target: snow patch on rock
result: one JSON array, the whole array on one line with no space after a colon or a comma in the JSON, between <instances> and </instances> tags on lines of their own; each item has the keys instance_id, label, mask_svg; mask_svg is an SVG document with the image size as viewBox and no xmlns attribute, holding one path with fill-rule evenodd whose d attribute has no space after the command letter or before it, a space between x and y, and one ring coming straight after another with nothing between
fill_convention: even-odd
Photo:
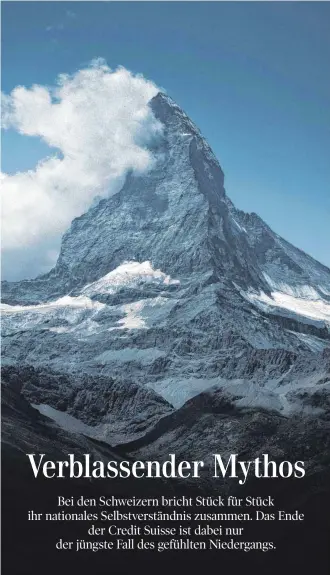
<instances>
[{"instance_id":1,"label":"snow patch on rock","mask_svg":"<svg viewBox=\"0 0 330 575\"><path fill-rule=\"evenodd\" d=\"M179 280L173 279L160 270L154 270L149 260L141 263L136 261L126 261L115 269L98 280L87 285L83 288L81 293L86 295L107 294L114 294L123 287L128 288L133 288L143 283L149 284L152 283L165 286L179 284Z\"/></svg>"},{"instance_id":2,"label":"snow patch on rock","mask_svg":"<svg viewBox=\"0 0 330 575\"><path fill-rule=\"evenodd\" d=\"M153 382L149 382L147 386L152 389L170 403L174 408L178 409L187 401L209 388L219 383L219 378L213 378L206 379L200 378L181 378L172 377Z\"/></svg>"},{"instance_id":3,"label":"snow patch on rock","mask_svg":"<svg viewBox=\"0 0 330 575\"><path fill-rule=\"evenodd\" d=\"M304 288L299 296L281 292L282 291L273 291L270 297L262 291L258 294L252 292L248 292L245 294L246 298L253 302L266 311L270 308L276 308L293 312L295 314L314 320L324 321L330 324L330 303L327 302L319 297L312 299L315 295L313 288L307 289L310 286L304 286Z\"/></svg>"}]
</instances>

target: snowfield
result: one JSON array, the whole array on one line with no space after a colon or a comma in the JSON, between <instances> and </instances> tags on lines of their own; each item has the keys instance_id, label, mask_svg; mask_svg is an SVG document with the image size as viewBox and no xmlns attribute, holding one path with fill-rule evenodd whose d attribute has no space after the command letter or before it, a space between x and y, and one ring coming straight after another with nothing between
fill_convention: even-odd
<instances>
[{"instance_id":1,"label":"snowfield","mask_svg":"<svg viewBox=\"0 0 330 575\"><path fill-rule=\"evenodd\" d=\"M265 311L270 311L275 307L279 313L284 310L288 311L300 316L313 320L323 321L330 325L330 302L321 299L313 288L309 286L304 286L302 290L297 290L300 295L294 295L296 292L292 288L292 295L288 293L284 293L280 291L273 291L270 297L264 293L256 294L252 292L244 294L248 299L258 305Z\"/></svg>"},{"instance_id":2,"label":"snowfield","mask_svg":"<svg viewBox=\"0 0 330 575\"><path fill-rule=\"evenodd\" d=\"M158 285L176 285L180 283L179 280L172 279L169 275L167 275L160 270L154 270L149 260L141 263L136 261L126 261L115 269L95 282L87 285L83 288L81 293L88 296L98 294L113 294L123 288L133 288L144 283L148 284L152 283Z\"/></svg>"}]
</instances>

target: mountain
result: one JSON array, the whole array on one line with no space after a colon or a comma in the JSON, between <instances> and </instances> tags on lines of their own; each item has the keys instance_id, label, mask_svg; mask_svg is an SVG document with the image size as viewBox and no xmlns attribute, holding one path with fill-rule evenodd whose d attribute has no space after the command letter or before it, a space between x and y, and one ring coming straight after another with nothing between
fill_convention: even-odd
<instances>
[{"instance_id":1,"label":"mountain","mask_svg":"<svg viewBox=\"0 0 330 575\"><path fill-rule=\"evenodd\" d=\"M144 445L162 429L165 436L156 444L160 454L167 455L174 432L183 450L192 445L196 456L215 440L218 426L205 416L205 405L224 403L227 423L233 421L237 411L253 414L267 412L269 418L297 418L301 421L327 421L329 412L330 364L330 270L287 242L270 229L256 214L247 214L235 208L225 191L223 171L208 144L184 112L166 95L159 93L149 104L163 127L163 135L152 143L154 166L144 175L128 174L121 192L97 202L82 216L75 219L64 236L58 261L50 272L33 280L2 284L3 370L13 370L22 384L22 394L43 413L51 417L67 430L79 428L92 437L116 445ZM193 404L194 425L186 426L186 414ZM244 424L237 428L240 446L244 446Z\"/></svg>"}]
</instances>

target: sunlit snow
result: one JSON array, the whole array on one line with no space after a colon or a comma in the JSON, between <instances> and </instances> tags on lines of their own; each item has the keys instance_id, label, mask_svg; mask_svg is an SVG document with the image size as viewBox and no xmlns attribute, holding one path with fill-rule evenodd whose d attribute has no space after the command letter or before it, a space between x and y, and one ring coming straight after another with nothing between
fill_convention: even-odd
<instances>
[{"instance_id":1,"label":"sunlit snow","mask_svg":"<svg viewBox=\"0 0 330 575\"><path fill-rule=\"evenodd\" d=\"M254 302L266 310L270 307L273 307L290 311L301 316L315 320L322 320L330 323L330 303L320 299L310 299L310 297L314 297L314 293L311 290L308 295L305 290L305 300L303 296L299 297L278 291L273 291L270 297L263 292L258 294L251 292L246 293L245 295L250 301Z\"/></svg>"},{"instance_id":2,"label":"sunlit snow","mask_svg":"<svg viewBox=\"0 0 330 575\"><path fill-rule=\"evenodd\" d=\"M93 309L97 310L102 308L105 305L96 301L92 301L89 297L83 296L72 297L70 296L65 296L54 301L41 304L21 306L13 306L6 304L1 304L0 307L2 313L10 313L31 312L35 311L40 312L48 312L53 309L60 308L74 308Z\"/></svg>"},{"instance_id":3,"label":"sunlit snow","mask_svg":"<svg viewBox=\"0 0 330 575\"><path fill-rule=\"evenodd\" d=\"M85 286L85 287L82 291L83 294L91 295L96 294L111 294L115 293L120 289L124 287L130 288L135 287L141 283L154 283L165 286L173 284L180 284L179 280L172 279L169 275L167 275L160 270L154 270L150 262L146 261L141 263L134 261L129 261L124 263L109 273L98 280Z\"/></svg>"},{"instance_id":4,"label":"sunlit snow","mask_svg":"<svg viewBox=\"0 0 330 575\"><path fill-rule=\"evenodd\" d=\"M113 326L106 328L110 331L128 329L128 330L148 328L156 322L161 322L167 315L176 303L176 299L160 296L145 299L121 305L111 306L91 298L101 294L113 295L122 288L137 288L141 283L164 287L179 284L179 280L173 279L161 271L153 269L149 261L141 263L137 262L125 262L110 273L83 288L80 295L74 297L67 295L54 301L36 305L16 306L1 304L3 319L7 318L8 327L30 328L43 322L49 318L65 321L65 325L48 326L48 330L58 333L79 332L79 334L89 336L103 329L97 325L97 313L105 308L119 312L123 316Z\"/></svg>"}]
</instances>

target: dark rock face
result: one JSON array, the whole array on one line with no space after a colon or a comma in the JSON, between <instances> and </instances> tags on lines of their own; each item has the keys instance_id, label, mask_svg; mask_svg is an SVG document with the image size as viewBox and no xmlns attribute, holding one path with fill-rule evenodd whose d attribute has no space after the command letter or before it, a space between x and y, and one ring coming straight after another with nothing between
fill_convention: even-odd
<instances>
[{"instance_id":1,"label":"dark rock face","mask_svg":"<svg viewBox=\"0 0 330 575\"><path fill-rule=\"evenodd\" d=\"M112 429L122 439L126 435L130 438L132 433L138 437L145 434L164 415L171 412L173 408L162 398L151 390L133 383L117 382L112 377L92 376L87 377L83 374L71 374L59 373L40 368L36 369L31 366L21 368L10 366L4 366L1 373L2 379L7 384L8 394L14 389L19 393L22 401L27 401L26 406L42 404L50 405L59 412L68 414L86 424L86 433L93 437L93 429L96 436L101 437L104 429L108 430ZM30 408L31 412L38 413L35 409Z\"/></svg>"}]
</instances>

